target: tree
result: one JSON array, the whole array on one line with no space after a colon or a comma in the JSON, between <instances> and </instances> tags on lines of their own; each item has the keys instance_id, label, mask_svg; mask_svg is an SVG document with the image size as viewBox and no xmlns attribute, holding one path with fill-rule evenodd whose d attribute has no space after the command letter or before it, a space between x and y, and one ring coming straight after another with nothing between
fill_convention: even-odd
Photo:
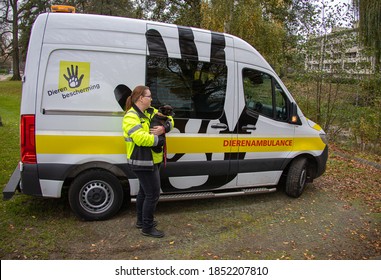
<instances>
[{"instance_id":1,"label":"tree","mask_svg":"<svg viewBox=\"0 0 381 280\"><path fill-rule=\"evenodd\" d=\"M5 51L7 55L11 55L13 60L12 64L13 66L13 75L11 80L21 80L20 69L19 67L20 63L19 51L18 34L18 0L5 0L1 2L2 6L3 13L2 20L2 28L4 28L2 31L2 37L6 37L10 34L12 35L12 39L9 45L5 45Z\"/></svg>"},{"instance_id":2,"label":"tree","mask_svg":"<svg viewBox=\"0 0 381 280\"><path fill-rule=\"evenodd\" d=\"M290 6L290 1L276 0L247 0L243 1L231 0L211 0L203 3L202 8L203 21L202 22L202 27L216 31L229 33L237 36L243 39L252 45L268 60L275 70L279 73L284 66L284 50L286 41L285 22L285 15Z\"/></svg>"},{"instance_id":3,"label":"tree","mask_svg":"<svg viewBox=\"0 0 381 280\"><path fill-rule=\"evenodd\" d=\"M133 17L134 13L132 1L130 0L100 0L102 1L96 0L75 0L68 3L77 8L77 11L81 13L92 14L107 15L112 16ZM59 2L61 4L67 4L68 2L64 0ZM55 0L55 4L59 3Z\"/></svg>"},{"instance_id":4,"label":"tree","mask_svg":"<svg viewBox=\"0 0 381 280\"><path fill-rule=\"evenodd\" d=\"M12 56L13 74L11 80L21 80L20 69L20 62L23 60L21 54L25 55L32 23L33 23L37 15L47 10L48 5L48 1L28 0L30 1L8 0L4 0L0 1L2 13L1 27L2 31L2 38L11 38L10 44L3 45L4 47L4 54Z\"/></svg>"},{"instance_id":5,"label":"tree","mask_svg":"<svg viewBox=\"0 0 381 280\"><path fill-rule=\"evenodd\" d=\"M379 109L381 102L381 28L381 1L377 0L352 0L353 3L356 10L359 21L359 31L361 40L365 47L369 48L370 52L373 54L375 63L375 74L369 79L364 81L362 85L366 91L367 95L371 97L373 106L369 108L377 108L369 116L374 116L375 121L370 130L366 129L362 129L363 133L358 133L363 136L365 131L367 135L371 132L373 132L379 146L379 140L381 136L381 114ZM358 126L361 128L367 128L364 126ZM372 119L371 117L367 121Z\"/></svg>"},{"instance_id":6,"label":"tree","mask_svg":"<svg viewBox=\"0 0 381 280\"><path fill-rule=\"evenodd\" d=\"M12 80L21 80L20 69L20 63L26 59L26 53L32 26L37 16L42 13L49 11L53 1L49 0L0 0L0 8L2 13L1 24L1 40L0 44L2 52L1 55L5 57L12 56L13 62L13 75ZM100 1L92 0L74 0L70 1L56 0L53 4L62 4L75 6L79 12L117 16L134 17L135 13L131 0L104 0Z\"/></svg>"},{"instance_id":7,"label":"tree","mask_svg":"<svg viewBox=\"0 0 381 280\"><path fill-rule=\"evenodd\" d=\"M4 68L10 69L9 68L9 64L10 66L9 59L10 55L9 51L8 51L12 43L10 31L6 28L6 24L3 22L1 22L0 25L0 31L1 29L0 36L0 64L1 62L0 67L5 66Z\"/></svg>"},{"instance_id":8,"label":"tree","mask_svg":"<svg viewBox=\"0 0 381 280\"><path fill-rule=\"evenodd\" d=\"M290 25L290 30L300 36L298 47L299 52L305 54L308 62L305 75L301 75L304 84L308 87L312 86L302 98L306 100L307 108L306 113L310 115L313 119L323 126L324 130L330 133L333 123L338 121L341 116L341 121L347 121L339 111L340 107L339 101L342 84L340 81L344 81L346 74L342 69L346 50L354 45L354 32L348 29L338 27L343 23L343 18L349 23L353 22L353 14L350 8L344 3L339 3L335 5L327 1L321 0L309 1L295 0L293 5L297 7L297 20ZM303 69L299 69L299 73L303 74ZM335 66L331 68L333 61ZM335 32L332 30L342 30Z\"/></svg>"},{"instance_id":9,"label":"tree","mask_svg":"<svg viewBox=\"0 0 381 280\"><path fill-rule=\"evenodd\" d=\"M32 26L38 15L42 13L50 10L50 5L48 0L40 1L42 0L30 0L25 2L23 6L23 10L19 14L19 20L18 18L19 26L19 48L20 58L21 62L26 61L26 55Z\"/></svg>"},{"instance_id":10,"label":"tree","mask_svg":"<svg viewBox=\"0 0 381 280\"><path fill-rule=\"evenodd\" d=\"M140 18L156 21L168 23L174 23L174 21L177 16L177 9L176 4L173 4L171 0L137 0L136 10L142 10L142 17Z\"/></svg>"},{"instance_id":11,"label":"tree","mask_svg":"<svg viewBox=\"0 0 381 280\"><path fill-rule=\"evenodd\" d=\"M370 48L373 52L375 57L375 64L376 72L380 72L381 68L381 0L353 0L353 3L358 13L359 19L359 23L360 35L365 46Z\"/></svg>"},{"instance_id":12,"label":"tree","mask_svg":"<svg viewBox=\"0 0 381 280\"><path fill-rule=\"evenodd\" d=\"M202 9L201 11L202 3L204 1L198 0L191 0L185 1L179 0L181 1L171 1L176 4L178 13L178 16L174 23L186 26L201 27L202 19Z\"/></svg>"},{"instance_id":13,"label":"tree","mask_svg":"<svg viewBox=\"0 0 381 280\"><path fill-rule=\"evenodd\" d=\"M135 0L135 9L137 18L141 18L156 21L168 23L172 23L180 25L197 27L201 27L201 10L202 0Z\"/></svg>"}]
</instances>

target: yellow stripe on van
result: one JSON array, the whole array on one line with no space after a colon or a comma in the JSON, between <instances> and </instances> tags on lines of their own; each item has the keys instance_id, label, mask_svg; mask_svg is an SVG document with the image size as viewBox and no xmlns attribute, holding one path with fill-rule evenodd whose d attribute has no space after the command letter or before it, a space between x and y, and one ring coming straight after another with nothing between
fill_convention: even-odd
<instances>
[{"instance_id":1,"label":"yellow stripe on van","mask_svg":"<svg viewBox=\"0 0 381 280\"><path fill-rule=\"evenodd\" d=\"M307 137L305 138L294 138L294 144L293 151L308 151L312 150L323 151L326 146L326 145L322 140L320 137Z\"/></svg>"},{"instance_id":2,"label":"yellow stripe on van","mask_svg":"<svg viewBox=\"0 0 381 280\"><path fill-rule=\"evenodd\" d=\"M185 136L181 135L172 135L167 137L167 143L168 153L174 154L177 153L224 153L247 152L275 152L317 150L323 150L325 145L319 137L281 138L263 138L247 137L238 139L229 137L228 135L214 136L201 136L193 137ZM125 145L124 138L120 136L83 136L51 135L36 135L36 145L38 154L125 154Z\"/></svg>"},{"instance_id":3,"label":"yellow stripe on van","mask_svg":"<svg viewBox=\"0 0 381 280\"><path fill-rule=\"evenodd\" d=\"M122 136L77 136L57 135L36 135L36 150L37 154L122 154L126 152L126 149L124 139Z\"/></svg>"},{"instance_id":4,"label":"yellow stripe on van","mask_svg":"<svg viewBox=\"0 0 381 280\"><path fill-rule=\"evenodd\" d=\"M316 124L312 127L312 128L318 131L321 131L322 129L320 125Z\"/></svg>"},{"instance_id":5,"label":"yellow stripe on van","mask_svg":"<svg viewBox=\"0 0 381 280\"><path fill-rule=\"evenodd\" d=\"M219 153L252 152L282 152L286 151L317 150L323 150L325 146L320 137L306 138L238 138L240 139L223 137L203 137L199 138L185 137L168 137L167 140L168 153Z\"/></svg>"}]
</instances>

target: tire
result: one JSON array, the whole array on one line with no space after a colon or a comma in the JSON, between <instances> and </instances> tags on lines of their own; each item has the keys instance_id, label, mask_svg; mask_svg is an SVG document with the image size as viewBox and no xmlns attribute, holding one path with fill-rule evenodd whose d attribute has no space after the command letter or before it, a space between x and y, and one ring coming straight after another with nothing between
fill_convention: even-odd
<instances>
[{"instance_id":1,"label":"tire","mask_svg":"<svg viewBox=\"0 0 381 280\"><path fill-rule=\"evenodd\" d=\"M307 179L307 159L305 158L297 158L292 162L287 175L286 183L285 187L285 191L287 195L292 197L297 198L302 194L305 188Z\"/></svg>"},{"instance_id":2,"label":"tire","mask_svg":"<svg viewBox=\"0 0 381 280\"><path fill-rule=\"evenodd\" d=\"M86 171L78 175L73 181L69 190L68 196L69 198L69 203L73 212L79 217L85 220L91 221L94 220L104 220L109 218L116 214L120 209L123 203L123 197L124 195L123 188L118 178L109 172L98 169Z\"/></svg>"}]
</instances>

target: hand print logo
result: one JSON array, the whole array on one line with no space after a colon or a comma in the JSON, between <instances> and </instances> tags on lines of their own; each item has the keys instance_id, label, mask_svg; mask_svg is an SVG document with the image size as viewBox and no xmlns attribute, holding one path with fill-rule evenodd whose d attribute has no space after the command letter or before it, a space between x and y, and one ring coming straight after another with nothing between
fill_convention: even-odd
<instances>
[{"instance_id":1,"label":"hand print logo","mask_svg":"<svg viewBox=\"0 0 381 280\"><path fill-rule=\"evenodd\" d=\"M86 62L64 61L60 61L59 82L59 88L67 88L67 91L74 90L79 90L84 89L89 87L90 81L90 62Z\"/></svg>"},{"instance_id":2,"label":"hand print logo","mask_svg":"<svg viewBox=\"0 0 381 280\"><path fill-rule=\"evenodd\" d=\"M71 72L68 66L67 69L68 76L64 75L66 74L63 75L64 77L68 82L70 88L76 88L80 87L83 77L84 79L84 75L83 73L79 79L78 76L78 65L75 66L75 72L74 69L74 65L71 65Z\"/></svg>"}]
</instances>

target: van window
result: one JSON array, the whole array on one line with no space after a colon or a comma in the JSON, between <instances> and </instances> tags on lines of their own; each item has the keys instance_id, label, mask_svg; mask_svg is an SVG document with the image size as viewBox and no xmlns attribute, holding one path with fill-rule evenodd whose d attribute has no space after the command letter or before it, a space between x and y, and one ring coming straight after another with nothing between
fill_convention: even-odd
<instances>
[{"instance_id":1,"label":"van window","mask_svg":"<svg viewBox=\"0 0 381 280\"><path fill-rule=\"evenodd\" d=\"M216 119L222 115L226 93L227 81L227 67L223 64L195 61L187 59L181 59L162 57L155 57L149 56L147 59L147 86L149 86L153 96L153 100L152 105L156 107L167 104L173 106L176 118Z\"/></svg>"},{"instance_id":2,"label":"van window","mask_svg":"<svg viewBox=\"0 0 381 280\"><path fill-rule=\"evenodd\" d=\"M265 73L251 69L243 69L243 84L246 106L248 109L258 114L281 121L287 121L288 117L288 112L287 99L283 90L273 77Z\"/></svg>"}]
</instances>

